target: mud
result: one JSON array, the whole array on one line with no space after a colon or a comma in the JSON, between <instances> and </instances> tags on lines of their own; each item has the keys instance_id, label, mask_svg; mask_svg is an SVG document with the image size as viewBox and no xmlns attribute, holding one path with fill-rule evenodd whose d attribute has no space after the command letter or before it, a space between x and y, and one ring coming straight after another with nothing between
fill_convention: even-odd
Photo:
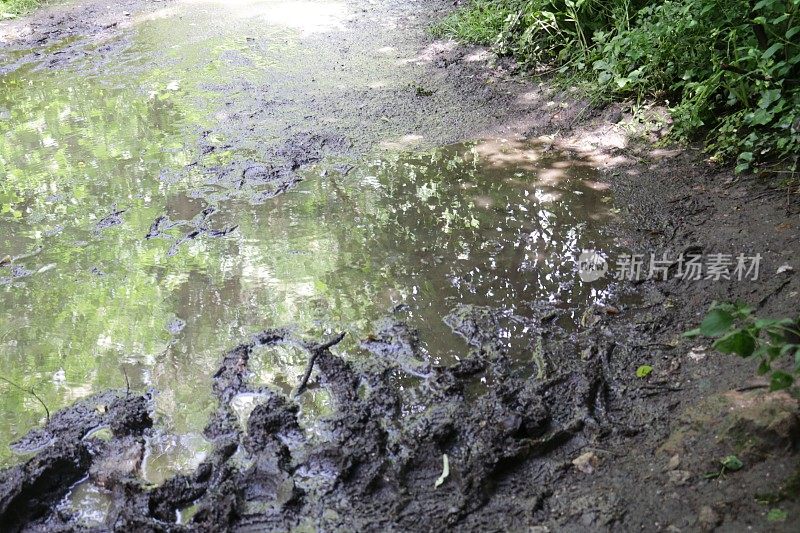
<instances>
[{"instance_id":1,"label":"mud","mask_svg":"<svg viewBox=\"0 0 800 533\"><path fill-rule=\"evenodd\" d=\"M572 150L604 171L614 187L617 237L624 248L646 254L763 252L763 278L755 284L712 280L621 283L566 328L560 319L573 311L547 302L524 302L525 312L484 305L456 304L439 318L468 345L443 364L422 347L428 340L409 324L402 304L373 326L373 333L332 345L338 335L309 339L292 330L268 329L226 353L209 382L217 404L203 432L214 450L194 472L174 476L154 487L142 478L146 439L153 434L151 396L128 391L103 392L65 408L15 446L19 451L36 455L0 474L0 520L10 530L53 531L89 528L137 531L308 529L333 530L570 530L794 530L800 507L797 500L797 401L767 395L751 363L716 354L705 344L679 337L697 324L712 300L743 300L768 317L796 314L800 283L794 271L776 272L784 264L796 265L800 208L795 194L708 164L694 147L675 151L651 146L668 127L656 111L644 117L622 103L599 110L562 93L512 77L514 65L450 43L430 43L414 59L433 80L422 86L394 87L378 96L364 87L348 87L324 102L311 102L310 91L295 95L297 108L314 110L311 119L283 124L281 109L293 109L286 93L266 91L268 84L239 83L224 87L226 95L249 90L260 96L230 104L229 118L213 134L201 132L195 158L185 171L199 178L193 193L210 202L281 200L300 180L302 166L331 155L359 153L380 140L395 148L482 135L542 135L547 149ZM32 19L30 31L14 24L20 57L10 70L32 60L24 47L74 34L103 36L120 26L70 22L101 8L91 4ZM188 215L153 217L147 239L171 238L174 251L196 238L228 235L235 226L210 223L214 212L203 207ZM289 346L308 354L307 373L284 394L255 379L254 366L268 351ZM102 515L89 525L66 500L79 483L87 483L109 501ZM282 133L244 157L236 139L266 118L277 118ZM364 7L368 16L353 23L362 30L387 10L418 33L425 27L407 8L393 4ZM528 327L532 360L522 366L502 335L509 323ZM305 417L304 399L320 392L332 398L333 414ZM60 68L79 57L84 49L67 43L64 53L52 53L39 68ZM718 477L706 477L728 453L741 454L745 467ZM123 206L102 211L98 229L127 223ZM0 263L9 273L3 280L29 275L18 255ZM790 513L786 522L768 522L766 512L775 506ZM243 417L235 399L247 396L257 405ZM655 367L648 379L636 378L635 370L644 363ZM350 357L355 345L371 353L371 359ZM333 127L320 116L349 116ZM446 455L450 473L438 485ZM353 167L346 163L335 170L345 177ZM215 157L235 147L236 158ZM464 108L446 113L455 98ZM753 405L778 406L762 412ZM742 432L757 437L742 443ZM473 279L454 279L466 287Z\"/></svg>"},{"instance_id":2,"label":"mud","mask_svg":"<svg viewBox=\"0 0 800 533\"><path fill-rule=\"evenodd\" d=\"M447 322L473 346L458 364L449 367L427 364L425 370L406 370L411 361L422 362L416 332L392 316L378 323L379 330L361 342L376 358L351 363L331 351L342 335L322 344L304 340L284 330L268 330L226 353L211 385L220 404L204 431L215 451L192 475L175 476L156 488L145 485L140 476L143 436L153 424L146 410L147 398L119 392L102 393L54 415L49 424L25 438L18 448L47 447L24 464L4 473L0 519L12 529L62 531L82 525L70 512L52 511L75 483L86 477L111 495L112 502L101 526L119 530L287 529L301 526L322 529L383 529L430 530L483 520L481 510L499 482L525 462L529 467L531 487L518 517L532 518L565 468L565 453L615 430L608 406L617 395L609 373L615 342L595 344L572 369L565 364L549 380L528 380L513 365L492 323L498 318L490 308L457 309ZM298 416L305 378L294 395L286 396L252 382L248 362L260 352L280 344L291 344L307 350L314 377L307 386L327 390L335 405L335 414L316 420L318 439L302 428ZM231 407L232 398L251 392L263 399L252 411L243 431ZM195 512L187 523L176 525L176 512L191 505ZM481 379L491 380L492 387L476 396L468 391ZM437 486L444 454L449 458L449 475ZM107 425L113 433L108 441L90 436ZM577 348L563 338L560 355L574 353ZM398 380L414 379L414 386L398 387Z\"/></svg>"}]
</instances>

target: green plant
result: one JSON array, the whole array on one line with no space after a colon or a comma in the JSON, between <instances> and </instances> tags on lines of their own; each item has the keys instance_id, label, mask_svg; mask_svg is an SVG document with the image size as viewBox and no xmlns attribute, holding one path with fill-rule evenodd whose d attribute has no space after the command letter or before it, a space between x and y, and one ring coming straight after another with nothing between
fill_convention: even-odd
<instances>
[{"instance_id":1,"label":"green plant","mask_svg":"<svg viewBox=\"0 0 800 533\"><path fill-rule=\"evenodd\" d=\"M450 36L466 42L488 45L493 44L503 29L509 17L513 15L516 2L508 2L492 0L474 0L464 9L459 10L447 16L432 26L433 35L439 37Z\"/></svg>"},{"instance_id":2,"label":"green plant","mask_svg":"<svg viewBox=\"0 0 800 533\"><path fill-rule=\"evenodd\" d=\"M784 510L777 508L772 508L767 514L767 522L784 522L788 517L788 512Z\"/></svg>"},{"instance_id":3,"label":"green plant","mask_svg":"<svg viewBox=\"0 0 800 533\"><path fill-rule=\"evenodd\" d=\"M437 34L495 46L498 52L513 56L521 65L537 70L547 69L586 80L585 86L598 98L656 99L669 103L674 120L672 139L683 141L705 136L708 152L713 160L734 163L738 172L775 165L791 167L786 173L795 177L800 146L800 0L478 0L474 0L436 26Z\"/></svg>"},{"instance_id":4,"label":"green plant","mask_svg":"<svg viewBox=\"0 0 800 533\"><path fill-rule=\"evenodd\" d=\"M723 476L728 472L734 472L740 470L744 467L744 463L735 455L729 455L719 461L720 469L704 474L705 479L714 479Z\"/></svg>"},{"instance_id":5,"label":"green plant","mask_svg":"<svg viewBox=\"0 0 800 533\"><path fill-rule=\"evenodd\" d=\"M713 344L714 348L726 354L735 354L743 358L756 357L760 359L758 370L759 375L771 373L770 390L779 390L789 388L794 382L794 377L791 373L771 368L776 360L788 357L793 357L793 374L800 374L800 330L798 326L799 321L791 319L773 319L757 318L753 313L752 309L742 304L720 303L715 302L698 328L684 333L686 337L704 336L716 339Z\"/></svg>"},{"instance_id":6,"label":"green plant","mask_svg":"<svg viewBox=\"0 0 800 533\"><path fill-rule=\"evenodd\" d=\"M0 0L0 15L4 18L13 18L13 16L31 11L41 3L41 0Z\"/></svg>"}]
</instances>

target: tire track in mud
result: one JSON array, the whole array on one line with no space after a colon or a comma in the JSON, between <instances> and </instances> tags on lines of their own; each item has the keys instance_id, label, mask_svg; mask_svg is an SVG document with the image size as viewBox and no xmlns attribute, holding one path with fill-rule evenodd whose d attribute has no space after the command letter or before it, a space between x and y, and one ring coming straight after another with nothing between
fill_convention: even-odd
<instances>
[{"instance_id":1,"label":"tire track in mud","mask_svg":"<svg viewBox=\"0 0 800 533\"><path fill-rule=\"evenodd\" d=\"M576 362L542 380L531 379L513 364L496 333L502 313L488 308L464 306L447 318L452 327L471 344L464 358L450 367L427 364L425 374L403 372L410 360L422 361L417 334L396 317L387 317L361 345L375 357L354 362L330 350L343 336L321 343L307 341L284 329L266 330L226 353L211 385L219 403L204 432L214 446L213 454L191 474L174 476L158 487L151 487L137 475L146 437L154 424L147 410L151 396L122 391L103 392L55 414L49 424L23 438L20 447L49 444L26 462L0 476L0 520L11 530L69 530L81 526L75 515L58 503L76 481L87 477L110 493L113 502L105 519L105 527L122 531L236 530L288 529L305 525L322 530L355 529L441 530L460 523L486 503L504 475L526 463L535 471L527 512L532 516L549 494L549 486L564 472L560 454L609 433L614 425L607 405L614 393L609 366L615 342L597 342ZM299 393L288 396L251 381L249 362L264 350L286 344L304 348L315 363L309 387L328 391L336 412L315 422L324 438L316 438L299 423ZM239 394L257 394L261 398L242 428L231 402ZM554 340L553 353L574 354L577 347L564 340ZM176 524L176 513L192 505L196 511L186 524ZM445 453L451 468L442 486L437 486ZM112 437L106 441L93 436L102 426L111 428ZM415 386L398 386L397 373L412 377ZM492 383L474 393L481 377Z\"/></svg>"}]
</instances>

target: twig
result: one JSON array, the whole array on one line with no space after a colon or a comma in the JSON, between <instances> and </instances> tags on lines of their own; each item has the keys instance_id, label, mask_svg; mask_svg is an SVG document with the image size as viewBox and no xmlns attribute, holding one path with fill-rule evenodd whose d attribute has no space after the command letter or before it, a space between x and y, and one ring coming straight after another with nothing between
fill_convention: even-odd
<instances>
[{"instance_id":1,"label":"twig","mask_svg":"<svg viewBox=\"0 0 800 533\"><path fill-rule=\"evenodd\" d=\"M784 287L790 283L791 278L784 280L772 291L761 299L758 304L758 308L763 307L770 298L775 295L782 291Z\"/></svg>"},{"instance_id":2,"label":"twig","mask_svg":"<svg viewBox=\"0 0 800 533\"><path fill-rule=\"evenodd\" d=\"M314 345L307 347L311 354L303 377L294 395L296 397L300 395L306 388L312 372L317 357L334 345L338 344L344 337L346 333L342 332L329 341L319 345Z\"/></svg>"},{"instance_id":3,"label":"twig","mask_svg":"<svg viewBox=\"0 0 800 533\"><path fill-rule=\"evenodd\" d=\"M768 386L767 384L756 384L752 385L749 385L741 387L734 389L738 392L743 392L765 388L769 387Z\"/></svg>"},{"instance_id":4,"label":"twig","mask_svg":"<svg viewBox=\"0 0 800 533\"><path fill-rule=\"evenodd\" d=\"M33 396L43 407L45 411L47 423L49 424L51 419L50 415L50 411L45 403L36 393L32 388L27 389L16 383L4 377L0 376L0 380L1 380L15 387L20 390Z\"/></svg>"},{"instance_id":5,"label":"twig","mask_svg":"<svg viewBox=\"0 0 800 533\"><path fill-rule=\"evenodd\" d=\"M130 384L128 376L126 371L124 367L121 367L122 372L125 378L126 386L126 398L129 397L130 393Z\"/></svg>"}]
</instances>

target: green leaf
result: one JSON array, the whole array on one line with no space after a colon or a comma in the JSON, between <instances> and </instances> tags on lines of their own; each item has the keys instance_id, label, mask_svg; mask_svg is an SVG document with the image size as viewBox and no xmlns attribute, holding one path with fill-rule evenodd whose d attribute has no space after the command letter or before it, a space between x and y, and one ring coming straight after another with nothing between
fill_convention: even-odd
<instances>
[{"instance_id":1,"label":"green leaf","mask_svg":"<svg viewBox=\"0 0 800 533\"><path fill-rule=\"evenodd\" d=\"M653 369L653 367L649 365L642 365L637 368L636 372L636 376L639 378L644 378L648 376L652 373Z\"/></svg>"},{"instance_id":2,"label":"green leaf","mask_svg":"<svg viewBox=\"0 0 800 533\"><path fill-rule=\"evenodd\" d=\"M733 324L734 318L731 313L721 309L713 309L708 314L700 325L700 331L703 335L711 337L716 337L720 336L729 330Z\"/></svg>"},{"instance_id":3,"label":"green leaf","mask_svg":"<svg viewBox=\"0 0 800 533\"><path fill-rule=\"evenodd\" d=\"M722 459L721 462L722 466L727 470L732 471L738 471L744 466L742 461L738 457L734 455L729 455Z\"/></svg>"},{"instance_id":4,"label":"green leaf","mask_svg":"<svg viewBox=\"0 0 800 533\"><path fill-rule=\"evenodd\" d=\"M718 350L724 353L734 353L742 357L748 357L753 354L756 345L755 340L751 334L745 330L736 330L719 339L714 343L714 347Z\"/></svg>"},{"instance_id":5,"label":"green leaf","mask_svg":"<svg viewBox=\"0 0 800 533\"><path fill-rule=\"evenodd\" d=\"M784 522L788 517L788 512L784 510L777 508L773 508L768 512L767 517L767 521L772 522Z\"/></svg>"},{"instance_id":6,"label":"green leaf","mask_svg":"<svg viewBox=\"0 0 800 533\"><path fill-rule=\"evenodd\" d=\"M778 101L781 97L781 89L770 89L762 92L758 104L759 108L765 109L769 108L774 102Z\"/></svg>"},{"instance_id":7,"label":"green leaf","mask_svg":"<svg viewBox=\"0 0 800 533\"><path fill-rule=\"evenodd\" d=\"M785 35L786 39L790 39L799 32L800 32L800 26L796 26L787 30Z\"/></svg>"},{"instance_id":8,"label":"green leaf","mask_svg":"<svg viewBox=\"0 0 800 533\"><path fill-rule=\"evenodd\" d=\"M696 337L702 334L700 328L694 328L696 329L689 330L682 334L683 337L689 338Z\"/></svg>"},{"instance_id":9,"label":"green leaf","mask_svg":"<svg viewBox=\"0 0 800 533\"><path fill-rule=\"evenodd\" d=\"M775 43L766 50L762 55L762 59L766 60L767 59L771 58L779 49L783 48L783 44L781 43Z\"/></svg>"},{"instance_id":10,"label":"green leaf","mask_svg":"<svg viewBox=\"0 0 800 533\"><path fill-rule=\"evenodd\" d=\"M794 378L790 374L777 370L779 371L774 371L771 377L770 388L771 391L783 390L790 387L794 383Z\"/></svg>"}]
</instances>

